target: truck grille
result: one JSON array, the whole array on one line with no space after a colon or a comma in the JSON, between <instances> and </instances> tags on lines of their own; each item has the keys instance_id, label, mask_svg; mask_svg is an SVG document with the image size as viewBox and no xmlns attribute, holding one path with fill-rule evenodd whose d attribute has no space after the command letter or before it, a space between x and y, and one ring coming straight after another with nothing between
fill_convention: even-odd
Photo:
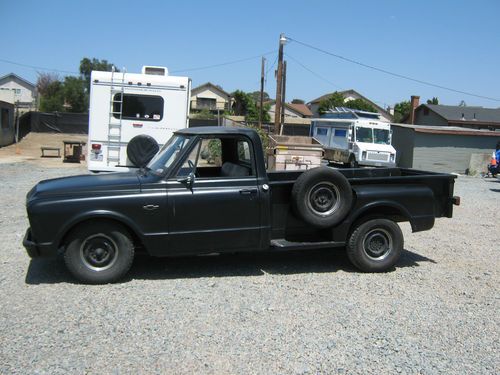
<instances>
[{"instance_id":1,"label":"truck grille","mask_svg":"<svg viewBox=\"0 0 500 375\"><path fill-rule=\"evenodd\" d=\"M383 161L388 161L389 159L389 154L385 153L378 153L368 152L367 157L368 160Z\"/></svg>"}]
</instances>

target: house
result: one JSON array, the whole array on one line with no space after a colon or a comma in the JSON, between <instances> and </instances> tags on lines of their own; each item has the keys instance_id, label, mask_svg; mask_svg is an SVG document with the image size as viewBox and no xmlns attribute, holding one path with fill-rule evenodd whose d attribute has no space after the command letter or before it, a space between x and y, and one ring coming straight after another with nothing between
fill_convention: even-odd
<instances>
[{"instance_id":1,"label":"house","mask_svg":"<svg viewBox=\"0 0 500 375\"><path fill-rule=\"evenodd\" d=\"M500 108L489 108L469 106L453 106L445 105L423 104L419 105L419 96L412 96L411 103L412 110L405 122L411 124L437 126L451 126L489 130L500 130Z\"/></svg>"},{"instance_id":2,"label":"house","mask_svg":"<svg viewBox=\"0 0 500 375\"><path fill-rule=\"evenodd\" d=\"M0 77L0 100L17 105L22 110L30 110L35 108L36 100L36 86L30 82L13 73L11 73Z\"/></svg>"},{"instance_id":3,"label":"house","mask_svg":"<svg viewBox=\"0 0 500 375\"><path fill-rule=\"evenodd\" d=\"M456 126L442 126L399 124L392 124L392 144L397 152L397 166L404 168L414 168L428 171L465 174L469 168L473 154L491 154L500 138L500 132L496 132L485 130L469 129Z\"/></svg>"},{"instance_id":4,"label":"house","mask_svg":"<svg viewBox=\"0 0 500 375\"><path fill-rule=\"evenodd\" d=\"M393 118L391 114L386 110L375 103L369 99L365 97L356 91L352 89L338 92L344 96L346 102L347 101L361 99L376 108L377 112L379 112L381 116L382 121L392 122ZM307 103L307 105L310 109L313 114L313 117L319 117L319 105L322 100L326 99L333 94L333 92L321 96Z\"/></svg>"},{"instance_id":5,"label":"house","mask_svg":"<svg viewBox=\"0 0 500 375\"><path fill-rule=\"evenodd\" d=\"M309 108L304 104L284 103L285 113L284 111L285 118L285 122L287 118L311 118L313 115ZM270 116L272 121L274 121L276 107L276 103L273 99L273 101L269 101L265 104L270 104L270 108L268 112Z\"/></svg>"},{"instance_id":6,"label":"house","mask_svg":"<svg viewBox=\"0 0 500 375\"><path fill-rule=\"evenodd\" d=\"M200 86L196 87L191 90L191 111L200 111L206 109L213 112L230 110L231 104L231 95L225 91L221 87L208 82Z\"/></svg>"},{"instance_id":7,"label":"house","mask_svg":"<svg viewBox=\"0 0 500 375\"><path fill-rule=\"evenodd\" d=\"M13 143L15 139L15 133L14 110L14 105L10 103L4 101L0 101L0 147L9 145Z\"/></svg>"}]
</instances>

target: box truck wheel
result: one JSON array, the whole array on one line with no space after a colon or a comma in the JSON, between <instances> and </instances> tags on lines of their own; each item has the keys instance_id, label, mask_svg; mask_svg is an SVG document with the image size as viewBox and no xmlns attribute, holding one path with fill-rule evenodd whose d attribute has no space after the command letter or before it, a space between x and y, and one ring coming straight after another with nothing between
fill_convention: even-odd
<instances>
[{"instance_id":1,"label":"box truck wheel","mask_svg":"<svg viewBox=\"0 0 500 375\"><path fill-rule=\"evenodd\" d=\"M351 208L353 197L351 186L346 177L336 170L326 167L319 167L307 171L301 174L296 181L292 189L292 206L296 215L307 223L319 228L324 228L331 227L341 222L346 216Z\"/></svg>"},{"instance_id":2,"label":"box truck wheel","mask_svg":"<svg viewBox=\"0 0 500 375\"><path fill-rule=\"evenodd\" d=\"M128 158L135 166L140 167L145 167L149 162L156 154L159 150L159 146L155 139L148 135L143 134L133 137L127 145L127 154Z\"/></svg>"},{"instance_id":3,"label":"box truck wheel","mask_svg":"<svg viewBox=\"0 0 500 375\"><path fill-rule=\"evenodd\" d=\"M354 155L351 155L348 162L349 168L358 168L359 165L358 164Z\"/></svg>"}]
</instances>

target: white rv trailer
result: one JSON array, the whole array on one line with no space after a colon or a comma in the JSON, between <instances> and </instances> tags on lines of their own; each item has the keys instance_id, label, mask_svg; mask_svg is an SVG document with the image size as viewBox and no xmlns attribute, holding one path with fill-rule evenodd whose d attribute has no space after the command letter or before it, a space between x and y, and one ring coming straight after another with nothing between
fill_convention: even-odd
<instances>
[{"instance_id":1,"label":"white rv trailer","mask_svg":"<svg viewBox=\"0 0 500 375\"><path fill-rule=\"evenodd\" d=\"M141 167L132 162L127 155L127 150L135 141L135 154L144 159L143 150L136 141L140 138L154 144L153 149L160 147L169 139L174 131L188 126L188 120L190 101L191 80L186 77L169 76L167 68L144 66L141 74L121 72L111 72L93 71L91 75L88 152L88 170L93 171L129 171Z\"/></svg>"},{"instance_id":2,"label":"white rv trailer","mask_svg":"<svg viewBox=\"0 0 500 375\"><path fill-rule=\"evenodd\" d=\"M378 166L395 167L396 151L391 144L392 133L390 122L380 121L380 115L376 113L354 110L342 107L332 109L321 117L311 120L311 136L322 142L325 152L323 158L331 162L347 164L351 167L364 166Z\"/></svg>"}]
</instances>

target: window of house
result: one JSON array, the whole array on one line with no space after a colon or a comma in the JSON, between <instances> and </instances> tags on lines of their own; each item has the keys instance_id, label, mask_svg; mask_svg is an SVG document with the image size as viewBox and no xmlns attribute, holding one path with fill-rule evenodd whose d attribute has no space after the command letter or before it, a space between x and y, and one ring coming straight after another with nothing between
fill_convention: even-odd
<instances>
[{"instance_id":1,"label":"window of house","mask_svg":"<svg viewBox=\"0 0 500 375\"><path fill-rule=\"evenodd\" d=\"M164 106L164 101L162 97L158 96L145 95L127 94L123 94L123 103L120 103L122 94L119 93L114 95L113 112L113 116L118 119L120 118L120 108L122 108L122 119L135 119L143 121L159 121L163 118Z\"/></svg>"},{"instance_id":2,"label":"window of house","mask_svg":"<svg viewBox=\"0 0 500 375\"><path fill-rule=\"evenodd\" d=\"M21 89L14 89L15 93L15 95L20 95L21 93Z\"/></svg>"},{"instance_id":3,"label":"window of house","mask_svg":"<svg viewBox=\"0 0 500 375\"><path fill-rule=\"evenodd\" d=\"M3 129L8 129L10 124L9 123L9 109L7 108L2 108L1 111L0 122L2 130Z\"/></svg>"},{"instance_id":4,"label":"window of house","mask_svg":"<svg viewBox=\"0 0 500 375\"><path fill-rule=\"evenodd\" d=\"M212 98L197 98L196 103L197 109L216 109L216 99Z\"/></svg>"}]
</instances>

